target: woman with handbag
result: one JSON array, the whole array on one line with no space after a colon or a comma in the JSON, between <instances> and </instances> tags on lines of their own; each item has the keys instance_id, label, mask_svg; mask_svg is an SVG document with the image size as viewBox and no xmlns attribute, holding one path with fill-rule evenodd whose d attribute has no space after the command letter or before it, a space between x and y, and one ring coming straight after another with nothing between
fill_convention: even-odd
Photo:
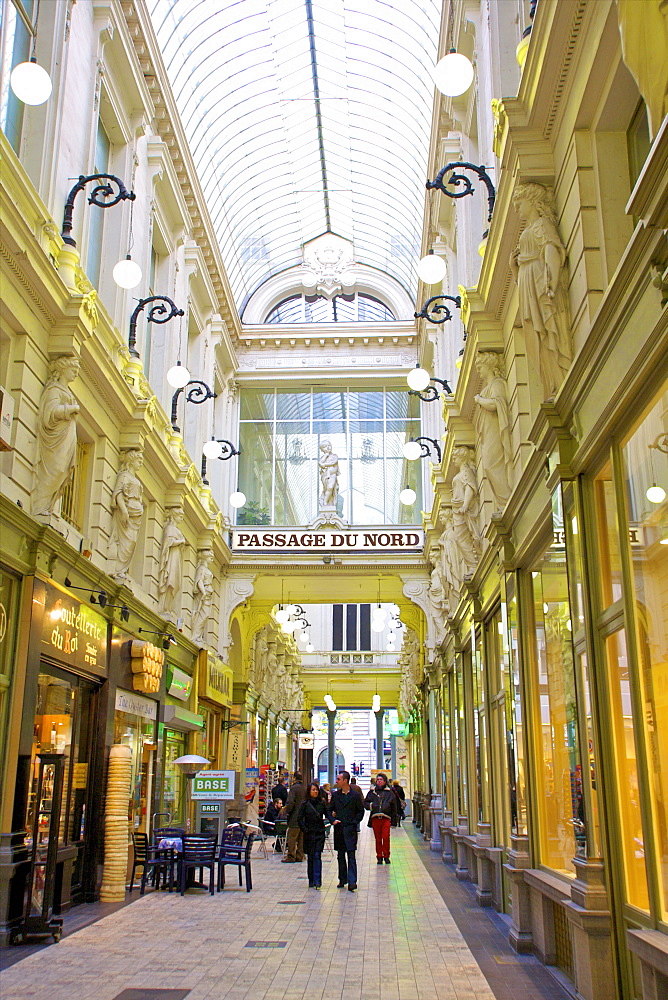
<instances>
[{"instance_id":1,"label":"woman with handbag","mask_svg":"<svg viewBox=\"0 0 668 1000\"><path fill-rule=\"evenodd\" d=\"M298 819L299 826L304 836L304 851L307 856L307 871L310 888L320 889L322 881L322 863L321 856L326 837L326 823L332 822L328 804L317 782L311 782L308 787L305 798L299 810Z\"/></svg>"},{"instance_id":2,"label":"woman with handbag","mask_svg":"<svg viewBox=\"0 0 668 1000\"><path fill-rule=\"evenodd\" d=\"M365 807L370 810L369 825L373 828L376 844L377 865L390 864L390 828L397 825L398 817L397 797L389 786L386 775L380 771L376 777L375 787L370 788L365 800Z\"/></svg>"}]
</instances>

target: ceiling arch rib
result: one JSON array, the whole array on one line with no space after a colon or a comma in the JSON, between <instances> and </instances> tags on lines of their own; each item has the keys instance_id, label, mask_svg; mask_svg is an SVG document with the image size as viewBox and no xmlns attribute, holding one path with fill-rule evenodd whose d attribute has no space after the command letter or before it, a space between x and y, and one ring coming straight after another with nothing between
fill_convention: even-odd
<instances>
[{"instance_id":1,"label":"ceiling arch rib","mask_svg":"<svg viewBox=\"0 0 668 1000\"><path fill-rule=\"evenodd\" d=\"M433 94L430 70L436 60L441 0L290 0L149 0L153 21L213 219L237 305L262 281L301 262L301 245L330 229L353 242L357 261L385 271L411 294L415 294Z\"/></svg>"}]
</instances>

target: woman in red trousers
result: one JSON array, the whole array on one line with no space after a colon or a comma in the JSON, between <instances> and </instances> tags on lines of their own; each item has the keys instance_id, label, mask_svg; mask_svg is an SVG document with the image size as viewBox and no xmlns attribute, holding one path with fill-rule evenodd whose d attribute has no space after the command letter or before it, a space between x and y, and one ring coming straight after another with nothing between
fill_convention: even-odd
<instances>
[{"instance_id":1,"label":"woman in red trousers","mask_svg":"<svg viewBox=\"0 0 668 1000\"><path fill-rule=\"evenodd\" d=\"M390 864L390 828L397 825L397 819L398 809L396 796L388 784L385 773L379 772L376 777L375 787L370 788L365 799L365 807L370 810L369 824L375 833L377 865Z\"/></svg>"}]
</instances>

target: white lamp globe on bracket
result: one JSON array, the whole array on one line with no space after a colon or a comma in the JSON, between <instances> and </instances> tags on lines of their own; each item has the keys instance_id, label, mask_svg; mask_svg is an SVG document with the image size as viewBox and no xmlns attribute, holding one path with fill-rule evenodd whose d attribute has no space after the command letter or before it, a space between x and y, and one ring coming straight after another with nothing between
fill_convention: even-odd
<instances>
[{"instance_id":1,"label":"white lamp globe on bracket","mask_svg":"<svg viewBox=\"0 0 668 1000\"><path fill-rule=\"evenodd\" d=\"M371 623L371 631L378 633L384 632L385 628L385 620L378 618L374 618Z\"/></svg>"},{"instance_id":2,"label":"white lamp globe on bracket","mask_svg":"<svg viewBox=\"0 0 668 1000\"><path fill-rule=\"evenodd\" d=\"M191 375L189 371L179 360L176 365L171 367L167 373L167 381L170 386L175 389L181 389L185 387L191 379Z\"/></svg>"},{"instance_id":3,"label":"white lamp globe on bracket","mask_svg":"<svg viewBox=\"0 0 668 1000\"><path fill-rule=\"evenodd\" d=\"M409 461L414 461L420 459L422 455L422 447L417 441L407 441L403 446L402 451L405 458Z\"/></svg>"},{"instance_id":4,"label":"white lamp globe on bracket","mask_svg":"<svg viewBox=\"0 0 668 1000\"><path fill-rule=\"evenodd\" d=\"M47 71L37 63L34 56L28 61L20 63L12 70L10 78L10 87L17 98L26 105L37 106L46 102L52 93L52 81Z\"/></svg>"},{"instance_id":5,"label":"white lamp globe on bracket","mask_svg":"<svg viewBox=\"0 0 668 1000\"><path fill-rule=\"evenodd\" d=\"M387 617L387 610L379 605L378 605L373 609L372 616L373 619L377 619L385 621Z\"/></svg>"},{"instance_id":6,"label":"white lamp globe on bracket","mask_svg":"<svg viewBox=\"0 0 668 1000\"><path fill-rule=\"evenodd\" d=\"M646 490L646 496L649 501L654 504L660 504L666 499L666 491L660 486L654 484Z\"/></svg>"},{"instance_id":7,"label":"white lamp globe on bracket","mask_svg":"<svg viewBox=\"0 0 668 1000\"><path fill-rule=\"evenodd\" d=\"M310 642L308 642L305 649L305 652L309 653L313 653L314 651L314 645Z\"/></svg>"},{"instance_id":8,"label":"white lamp globe on bracket","mask_svg":"<svg viewBox=\"0 0 668 1000\"><path fill-rule=\"evenodd\" d=\"M277 623L282 624L289 620L290 615L287 608L281 607L276 612L274 616Z\"/></svg>"},{"instance_id":9,"label":"white lamp globe on bracket","mask_svg":"<svg viewBox=\"0 0 668 1000\"><path fill-rule=\"evenodd\" d=\"M245 504L247 499L244 493L240 491L236 491L230 496L229 500L230 506L236 509L243 507Z\"/></svg>"},{"instance_id":10,"label":"white lamp globe on bracket","mask_svg":"<svg viewBox=\"0 0 668 1000\"><path fill-rule=\"evenodd\" d=\"M291 621L287 621L281 624L282 631L286 634L290 635L294 632L296 627L296 623Z\"/></svg>"},{"instance_id":11,"label":"white lamp globe on bracket","mask_svg":"<svg viewBox=\"0 0 668 1000\"><path fill-rule=\"evenodd\" d=\"M474 78L474 69L470 60L464 55L453 48L447 55L438 62L432 71L432 77L438 90L446 96L455 97L463 95L470 87Z\"/></svg>"},{"instance_id":12,"label":"white lamp globe on bracket","mask_svg":"<svg viewBox=\"0 0 668 1000\"><path fill-rule=\"evenodd\" d=\"M131 289L137 287L142 279L142 272L140 266L128 255L116 264L113 269L112 274L114 281L118 286L124 289Z\"/></svg>"},{"instance_id":13,"label":"white lamp globe on bracket","mask_svg":"<svg viewBox=\"0 0 668 1000\"><path fill-rule=\"evenodd\" d=\"M372 711L375 713L379 712L381 708L381 699L379 694L374 694L372 701Z\"/></svg>"},{"instance_id":14,"label":"white lamp globe on bracket","mask_svg":"<svg viewBox=\"0 0 668 1000\"><path fill-rule=\"evenodd\" d=\"M411 487L407 486L404 490L402 490L399 496L399 500L402 505L407 506L412 506L417 498L417 494Z\"/></svg>"},{"instance_id":15,"label":"white lamp globe on bracket","mask_svg":"<svg viewBox=\"0 0 668 1000\"><path fill-rule=\"evenodd\" d=\"M411 369L406 376L409 387L412 391L420 392L424 390L429 386L431 379L429 371L417 364L415 368Z\"/></svg>"},{"instance_id":16,"label":"white lamp globe on bracket","mask_svg":"<svg viewBox=\"0 0 668 1000\"><path fill-rule=\"evenodd\" d=\"M420 260L417 267L417 274L421 281L426 285L433 285L442 282L446 275L447 267L445 260L432 251Z\"/></svg>"},{"instance_id":17,"label":"white lamp globe on bracket","mask_svg":"<svg viewBox=\"0 0 668 1000\"><path fill-rule=\"evenodd\" d=\"M222 443L213 438L203 444L203 453L207 460L211 460L218 459L222 453Z\"/></svg>"}]
</instances>

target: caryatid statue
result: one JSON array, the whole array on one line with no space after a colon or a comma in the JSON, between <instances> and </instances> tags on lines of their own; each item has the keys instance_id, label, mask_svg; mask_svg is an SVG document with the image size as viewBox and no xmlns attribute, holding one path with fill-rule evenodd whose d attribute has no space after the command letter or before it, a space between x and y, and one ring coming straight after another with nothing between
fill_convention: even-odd
<instances>
[{"instance_id":1,"label":"caryatid statue","mask_svg":"<svg viewBox=\"0 0 668 1000\"><path fill-rule=\"evenodd\" d=\"M121 454L120 466L111 498L112 526L108 552L110 563L110 574L118 583L124 583L128 577L128 571L136 546L144 512L143 493L143 486L136 473L144 461L142 449L128 449Z\"/></svg>"},{"instance_id":2,"label":"caryatid statue","mask_svg":"<svg viewBox=\"0 0 668 1000\"><path fill-rule=\"evenodd\" d=\"M214 575L210 568L210 564L213 558L213 551L209 549L204 549L199 552L200 557L195 571L194 590L194 603L192 619L192 641L199 645L205 645L207 638L208 624L211 611L214 589L213 585Z\"/></svg>"},{"instance_id":3,"label":"caryatid statue","mask_svg":"<svg viewBox=\"0 0 668 1000\"><path fill-rule=\"evenodd\" d=\"M183 550L186 543L186 539L178 526L183 518L183 509L179 507L173 507L166 510L166 520L163 531L160 557L158 587L160 612L170 616L174 616L176 597L181 590L183 559Z\"/></svg>"},{"instance_id":4,"label":"caryatid statue","mask_svg":"<svg viewBox=\"0 0 668 1000\"><path fill-rule=\"evenodd\" d=\"M568 304L564 278L565 273L566 251L557 229L557 222L551 194L543 185L535 183L519 184L513 195L513 203L525 227L520 235L518 245L511 257L511 270L518 286L521 324L524 332L527 353L542 382L544 399L548 400L556 395L570 366L572 358L572 341L568 318Z\"/></svg>"},{"instance_id":5,"label":"caryatid statue","mask_svg":"<svg viewBox=\"0 0 668 1000\"><path fill-rule=\"evenodd\" d=\"M320 456L318 462L321 482L320 509L336 508L339 491L339 476L340 472L338 456L332 450L332 446L330 440L323 440L320 444Z\"/></svg>"},{"instance_id":6,"label":"caryatid statue","mask_svg":"<svg viewBox=\"0 0 668 1000\"><path fill-rule=\"evenodd\" d=\"M478 491L472 448L460 446L453 449L452 458L458 470L452 481L452 497L454 557L458 565L458 580L460 586L463 577L473 573L478 563L481 548L478 524Z\"/></svg>"},{"instance_id":7,"label":"caryatid statue","mask_svg":"<svg viewBox=\"0 0 668 1000\"><path fill-rule=\"evenodd\" d=\"M508 501L511 492L510 479L513 458L510 431L510 420L502 358L497 352L485 351L478 354L475 361L475 365L484 383L482 390L474 399L479 408L476 415L476 420L480 442L482 467L493 494L497 510L502 509Z\"/></svg>"},{"instance_id":8,"label":"caryatid statue","mask_svg":"<svg viewBox=\"0 0 668 1000\"><path fill-rule=\"evenodd\" d=\"M31 496L31 510L33 515L47 516L53 514L56 504L62 495L76 463L77 439L76 417L80 409L77 401L67 385L79 374L80 361L77 357L63 355L52 361L48 368L47 380L42 391L38 413L37 444L37 458L35 468L35 483Z\"/></svg>"}]
</instances>

